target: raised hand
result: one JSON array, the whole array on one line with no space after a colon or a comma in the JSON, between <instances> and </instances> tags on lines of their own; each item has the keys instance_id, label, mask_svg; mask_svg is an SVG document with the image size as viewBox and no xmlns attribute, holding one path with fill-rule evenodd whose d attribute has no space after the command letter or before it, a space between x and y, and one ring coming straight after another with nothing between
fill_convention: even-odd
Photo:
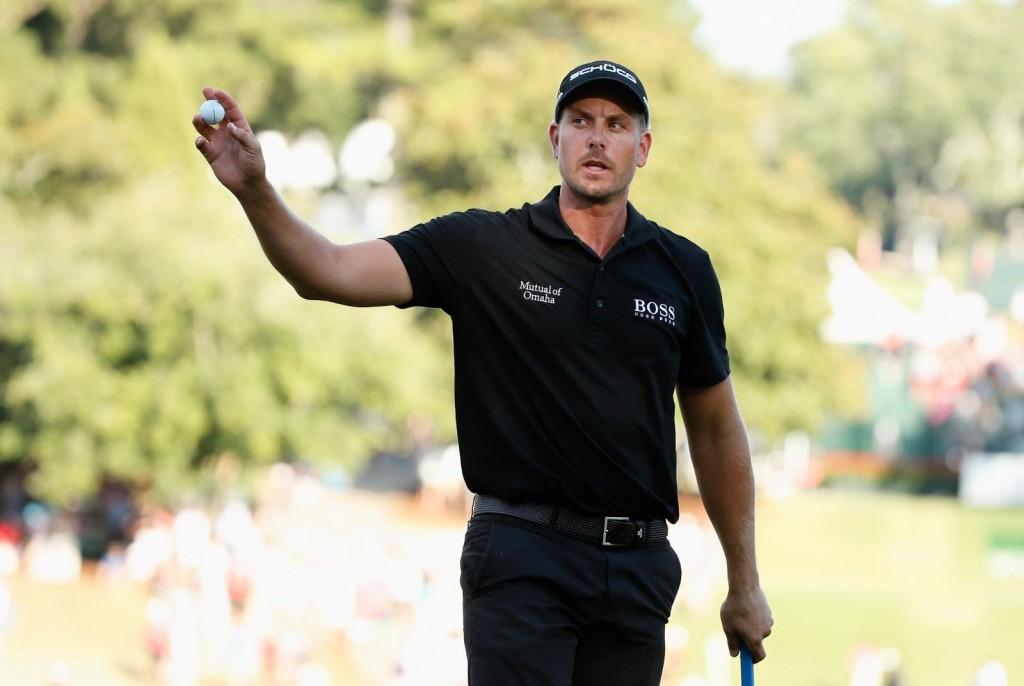
<instances>
[{"instance_id":1,"label":"raised hand","mask_svg":"<svg viewBox=\"0 0 1024 686\"><path fill-rule=\"evenodd\" d=\"M207 86L203 88L204 99L217 99L225 108L225 117L217 127L206 123L198 112L192 119L193 126L200 135L195 142L196 147L203 155L219 181L229 190L237 196L253 186L265 182L266 166L260 145L237 103L226 92Z\"/></svg>"}]
</instances>

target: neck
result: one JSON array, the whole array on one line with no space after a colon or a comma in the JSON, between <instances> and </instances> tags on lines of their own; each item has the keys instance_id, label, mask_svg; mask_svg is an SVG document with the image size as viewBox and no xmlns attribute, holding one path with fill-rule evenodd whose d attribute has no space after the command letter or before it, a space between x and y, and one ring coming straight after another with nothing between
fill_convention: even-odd
<instances>
[{"instance_id":1,"label":"neck","mask_svg":"<svg viewBox=\"0 0 1024 686\"><path fill-rule=\"evenodd\" d=\"M596 203L580 199L570 192L563 183L559 195L559 209L562 217L566 224L578 238L591 248L599 257L603 258L624 233L627 221L627 199L625 194L606 203Z\"/></svg>"}]
</instances>

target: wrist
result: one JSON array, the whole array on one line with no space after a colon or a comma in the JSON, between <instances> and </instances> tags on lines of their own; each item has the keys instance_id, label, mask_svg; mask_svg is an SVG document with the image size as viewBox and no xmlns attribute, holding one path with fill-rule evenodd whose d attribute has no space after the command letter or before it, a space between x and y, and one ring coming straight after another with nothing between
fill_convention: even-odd
<instances>
[{"instance_id":1,"label":"wrist","mask_svg":"<svg viewBox=\"0 0 1024 686\"><path fill-rule=\"evenodd\" d=\"M251 206L256 206L265 205L273 201L277 193L264 174L258 177L247 180L237 189L232 191L238 201L244 205Z\"/></svg>"},{"instance_id":2,"label":"wrist","mask_svg":"<svg viewBox=\"0 0 1024 686\"><path fill-rule=\"evenodd\" d=\"M737 592L746 592L755 591L760 588L760 582L758 570L749 568L735 571L729 570L727 574L727 579L729 590Z\"/></svg>"}]
</instances>

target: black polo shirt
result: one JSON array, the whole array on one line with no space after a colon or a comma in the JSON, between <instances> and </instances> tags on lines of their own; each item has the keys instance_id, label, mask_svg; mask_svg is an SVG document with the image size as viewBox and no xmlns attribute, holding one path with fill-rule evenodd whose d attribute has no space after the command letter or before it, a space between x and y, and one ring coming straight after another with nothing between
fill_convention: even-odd
<instances>
[{"instance_id":1,"label":"black polo shirt","mask_svg":"<svg viewBox=\"0 0 1024 686\"><path fill-rule=\"evenodd\" d=\"M543 502L587 513L678 520L674 395L675 386L708 387L730 375L720 287L707 253L690 241L647 220L629 204L626 233L602 260L574 235L560 216L557 186L540 202L504 212L473 210L440 217L385 239L396 248L409 273L415 296L406 306L441 307L453 321L456 415L463 472L469 490L514 501Z\"/></svg>"}]
</instances>

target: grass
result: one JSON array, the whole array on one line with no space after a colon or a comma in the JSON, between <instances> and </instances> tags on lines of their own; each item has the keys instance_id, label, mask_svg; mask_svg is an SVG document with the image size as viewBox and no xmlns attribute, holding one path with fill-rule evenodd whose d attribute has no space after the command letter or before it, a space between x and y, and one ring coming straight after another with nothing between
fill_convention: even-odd
<instances>
[{"instance_id":1,"label":"grass","mask_svg":"<svg viewBox=\"0 0 1024 686\"><path fill-rule=\"evenodd\" d=\"M966 510L954 499L824 491L799 495L785 501L761 503L758 522L759 558L762 580L777 624L766 644L770 657L757 668L758 683L770 686L848 686L853 649L862 644L896 648L901 656L901 685L971 686L979 666L991 658L1003 661L1013 684L1024 677L1024 654L1019 645L1020 618L1024 616L1024 578L997 579L988 571L992 549L1002 546L1024 556L1024 510ZM692 644L702 645L705 638L720 631L716 610L703 613L677 613L690 632Z\"/></svg>"}]
</instances>

